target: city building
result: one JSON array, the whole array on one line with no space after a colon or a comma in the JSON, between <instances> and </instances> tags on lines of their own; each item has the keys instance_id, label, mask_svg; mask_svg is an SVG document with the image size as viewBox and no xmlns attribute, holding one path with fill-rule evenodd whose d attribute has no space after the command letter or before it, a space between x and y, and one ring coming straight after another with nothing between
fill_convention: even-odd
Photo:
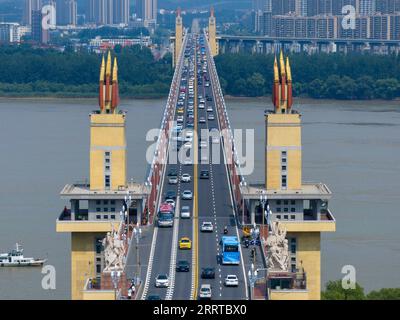
<instances>
[{"instance_id":1,"label":"city building","mask_svg":"<svg viewBox=\"0 0 400 320\"><path fill-rule=\"evenodd\" d=\"M0 23L0 43L19 43L21 38L20 25L17 23Z\"/></svg>"},{"instance_id":2,"label":"city building","mask_svg":"<svg viewBox=\"0 0 400 320\"><path fill-rule=\"evenodd\" d=\"M114 0L113 17L113 23L116 24L121 24L128 25L130 18L130 1L128 0Z\"/></svg>"},{"instance_id":3,"label":"city building","mask_svg":"<svg viewBox=\"0 0 400 320\"><path fill-rule=\"evenodd\" d=\"M336 220L327 206L332 194L328 187L322 183L303 182L302 173L302 159L301 114L293 108L292 77L289 59L285 62L281 51L279 68L277 58L274 64L274 78L272 95L273 109L265 112L265 183L261 185L242 185L241 189L245 208L250 223L261 225L261 236L266 239L268 235L268 225L278 221L287 232L286 236L289 253L287 264L287 270L276 272L269 264L266 282L269 289L269 300L320 300L321 288L321 233L326 232L334 232L336 228ZM269 216L265 218L265 211L270 212Z\"/></svg>"},{"instance_id":4,"label":"city building","mask_svg":"<svg viewBox=\"0 0 400 320\"><path fill-rule=\"evenodd\" d=\"M23 24L29 26L33 25L32 24L32 11L34 11L41 10L42 6L42 1L40 0L23 0L25 1L23 17Z\"/></svg>"},{"instance_id":5,"label":"city building","mask_svg":"<svg viewBox=\"0 0 400 320\"><path fill-rule=\"evenodd\" d=\"M135 7L134 12L136 16L136 19L141 19L143 20L145 16L145 6L144 4L145 0L135 0Z\"/></svg>"},{"instance_id":6,"label":"city building","mask_svg":"<svg viewBox=\"0 0 400 320\"><path fill-rule=\"evenodd\" d=\"M125 47L133 46L138 45L148 47L150 47L152 43L150 36L144 36L140 38L122 38L106 39L99 37L90 40L88 50L98 53L103 53L110 49L114 49L115 46L118 45Z\"/></svg>"},{"instance_id":7,"label":"city building","mask_svg":"<svg viewBox=\"0 0 400 320\"><path fill-rule=\"evenodd\" d=\"M155 28L157 21L157 15L158 11L157 6L157 0L145 0L144 3L144 16L143 20L144 22L144 26L148 28Z\"/></svg>"},{"instance_id":8,"label":"city building","mask_svg":"<svg viewBox=\"0 0 400 320\"><path fill-rule=\"evenodd\" d=\"M384 14L392 14L398 12L400 12L400 0L376 0L376 5L375 3L376 8L376 12L378 12Z\"/></svg>"},{"instance_id":9,"label":"city building","mask_svg":"<svg viewBox=\"0 0 400 320\"><path fill-rule=\"evenodd\" d=\"M118 229L123 221L127 223L140 221L142 212L142 205L146 190L142 184L127 181L126 112L118 110L119 101L118 88L118 74L117 59L113 63L109 52L106 64L103 57L100 75L99 96L99 110L93 111L90 115L90 163L89 182L68 184L61 190L61 197L69 202L60 215L56 223L56 231L71 233L71 291L72 299L83 299L85 287L88 278L96 279L100 282L102 272L105 265L102 242L108 233ZM129 208L121 209L127 205L127 197L131 199ZM120 214L121 210L128 212L127 217Z\"/></svg>"},{"instance_id":10,"label":"city building","mask_svg":"<svg viewBox=\"0 0 400 320\"><path fill-rule=\"evenodd\" d=\"M95 23L99 25L112 25L121 24L128 25L130 17L130 11L129 0L89 0L89 21Z\"/></svg>"},{"instance_id":11,"label":"city building","mask_svg":"<svg viewBox=\"0 0 400 320\"><path fill-rule=\"evenodd\" d=\"M43 14L41 10L34 10L33 12L32 10L32 15L31 19L32 23L31 31L32 41L36 42L37 43L46 44L50 41L49 30L44 28L43 27L42 22L43 18Z\"/></svg>"},{"instance_id":12,"label":"city building","mask_svg":"<svg viewBox=\"0 0 400 320\"><path fill-rule=\"evenodd\" d=\"M56 3L56 21L57 25L76 25L77 23L77 1L75 0L57 0Z\"/></svg>"}]
</instances>

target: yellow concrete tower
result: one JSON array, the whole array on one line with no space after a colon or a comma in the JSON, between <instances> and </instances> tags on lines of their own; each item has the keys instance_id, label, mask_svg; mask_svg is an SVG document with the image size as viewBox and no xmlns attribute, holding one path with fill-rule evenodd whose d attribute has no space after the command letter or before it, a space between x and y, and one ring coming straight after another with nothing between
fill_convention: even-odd
<instances>
[{"instance_id":1,"label":"yellow concrete tower","mask_svg":"<svg viewBox=\"0 0 400 320\"><path fill-rule=\"evenodd\" d=\"M104 265L101 243L107 232L118 228L120 221L120 217L117 213L122 207L126 190L126 151L125 128L125 113L116 111L119 102L118 87L118 70L116 58L112 67L111 53L109 53L106 63L103 57L100 75L99 100L100 110L93 112L90 116L91 121L90 134L90 184L84 183L69 184L64 187L61 193L62 198L70 201L71 205L69 210L66 205L57 222L57 232L71 232L71 299L82 299L85 285L87 279L99 277Z\"/></svg>"},{"instance_id":2,"label":"yellow concrete tower","mask_svg":"<svg viewBox=\"0 0 400 320\"><path fill-rule=\"evenodd\" d=\"M321 232L334 232L336 228L336 220L327 205L333 194L324 183L302 182L302 154L301 115L293 109L292 74L289 59L284 60L282 51L279 60L275 57L273 69L274 73L272 96L273 109L265 112L266 137L265 148L265 184L242 186L242 193L244 200L244 204L248 210L251 224L260 224L264 238L272 234L267 232L272 223L278 222L279 226L286 231L288 254L286 268L277 268L273 264L268 266L267 284L269 293L268 298L272 300L289 300L320 299L321 283ZM266 221L264 209L265 203L269 209ZM270 248L266 247L264 251L268 258Z\"/></svg>"},{"instance_id":3,"label":"yellow concrete tower","mask_svg":"<svg viewBox=\"0 0 400 320\"><path fill-rule=\"evenodd\" d=\"M115 59L113 69L112 68L111 54L109 52L106 66L102 65L100 84L100 112L91 114L91 129L90 152L90 190L114 190L126 186L126 149L125 126L125 114L121 113L117 113L118 97L118 73L117 60Z\"/></svg>"},{"instance_id":4,"label":"yellow concrete tower","mask_svg":"<svg viewBox=\"0 0 400 320\"><path fill-rule=\"evenodd\" d=\"M301 189L302 173L301 146L301 115L292 111L292 82L290 65L288 58L285 66L283 55L281 52L280 63L280 74L276 58L275 57L274 70L273 99L275 110L265 114L266 128L265 184L267 190L297 190Z\"/></svg>"},{"instance_id":5,"label":"yellow concrete tower","mask_svg":"<svg viewBox=\"0 0 400 320\"><path fill-rule=\"evenodd\" d=\"M210 45L211 53L213 56L217 56L219 52L218 41L217 42L216 22L214 8L212 7L210 11L210 15L208 29L208 40Z\"/></svg>"},{"instance_id":6,"label":"yellow concrete tower","mask_svg":"<svg viewBox=\"0 0 400 320\"><path fill-rule=\"evenodd\" d=\"M331 197L331 193L327 186L321 183L317 184L302 182L302 154L301 115L293 109L292 76L289 58L285 60L281 51L279 63L275 57L274 65L273 100L274 110L265 113L266 131L265 182L265 189L272 212L272 220L279 220L287 231L288 244L291 251L289 276L292 276L298 280L290 283L285 280L282 274L270 272L270 288L274 289L271 294L271 299L320 299L321 283L321 255L320 250L321 232L330 232L335 231L335 220L328 208L328 201ZM286 287L294 290L280 290Z\"/></svg>"},{"instance_id":7,"label":"yellow concrete tower","mask_svg":"<svg viewBox=\"0 0 400 320\"><path fill-rule=\"evenodd\" d=\"M175 66L179 57L182 48L183 38L183 21L181 15L181 10L182 9L178 8L177 12L175 28L175 33L174 52L174 62L173 60L174 66Z\"/></svg>"}]
</instances>

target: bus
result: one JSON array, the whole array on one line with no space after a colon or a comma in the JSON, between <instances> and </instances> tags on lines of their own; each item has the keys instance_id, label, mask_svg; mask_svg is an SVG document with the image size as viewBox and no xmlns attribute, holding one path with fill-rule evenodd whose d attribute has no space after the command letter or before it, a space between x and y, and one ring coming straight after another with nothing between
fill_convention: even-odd
<instances>
[{"instance_id":1,"label":"bus","mask_svg":"<svg viewBox=\"0 0 400 320\"><path fill-rule=\"evenodd\" d=\"M223 236L221 241L222 245L222 264L234 264L238 265L240 262L240 257L239 246L240 244L237 237L235 236Z\"/></svg>"},{"instance_id":2,"label":"bus","mask_svg":"<svg viewBox=\"0 0 400 320\"><path fill-rule=\"evenodd\" d=\"M158 226L159 227L171 227L173 226L174 218L174 208L171 204L165 203L164 203L160 205L160 207L157 218Z\"/></svg>"}]
</instances>

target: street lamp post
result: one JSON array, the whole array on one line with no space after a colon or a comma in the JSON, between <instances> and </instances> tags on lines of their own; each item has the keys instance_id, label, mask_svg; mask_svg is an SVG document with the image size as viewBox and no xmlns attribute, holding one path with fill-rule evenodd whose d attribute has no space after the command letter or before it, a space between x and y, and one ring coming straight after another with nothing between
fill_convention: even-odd
<instances>
[{"instance_id":1,"label":"street lamp post","mask_svg":"<svg viewBox=\"0 0 400 320\"><path fill-rule=\"evenodd\" d=\"M262 237L264 237L264 232L265 216L265 206L267 202L267 195L266 195L264 190L263 190L261 195L260 196L260 202L262 205Z\"/></svg>"},{"instance_id":2,"label":"street lamp post","mask_svg":"<svg viewBox=\"0 0 400 320\"><path fill-rule=\"evenodd\" d=\"M121 272L120 271L116 272L117 271L112 271L111 274L111 279L113 283L114 289L114 299L117 300L117 291L119 280L121 276Z\"/></svg>"},{"instance_id":3,"label":"street lamp post","mask_svg":"<svg viewBox=\"0 0 400 320\"><path fill-rule=\"evenodd\" d=\"M254 298L254 292L255 282L256 284L258 274L258 270L255 270L254 264L251 264L251 268L248 272L249 282L250 282L251 292L250 299Z\"/></svg>"},{"instance_id":4,"label":"street lamp post","mask_svg":"<svg viewBox=\"0 0 400 320\"><path fill-rule=\"evenodd\" d=\"M136 254L137 270L137 274L135 282L135 284L139 284L140 280L140 261L139 246L139 242L141 237L142 231L139 225L136 227L135 227L133 231L136 242Z\"/></svg>"}]
</instances>

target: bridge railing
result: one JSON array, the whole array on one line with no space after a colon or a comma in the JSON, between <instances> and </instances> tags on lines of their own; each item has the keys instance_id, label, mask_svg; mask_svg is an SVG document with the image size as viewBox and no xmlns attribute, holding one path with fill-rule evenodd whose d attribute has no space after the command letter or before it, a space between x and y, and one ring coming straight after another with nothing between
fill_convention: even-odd
<instances>
[{"instance_id":1,"label":"bridge railing","mask_svg":"<svg viewBox=\"0 0 400 320\"><path fill-rule=\"evenodd\" d=\"M243 210L243 199L240 186L246 184L244 177L241 171L240 162L235 145L235 139L231 127L223 94L214 60L211 54L210 42L206 41L207 47L207 58L210 68L210 82L211 80L215 99L215 105L221 129L221 133L223 140L223 145L227 168L228 168L230 183L232 187L232 194L234 199L235 211L237 215ZM205 31L204 33L207 40L207 37ZM240 223L239 218L238 221Z\"/></svg>"},{"instance_id":2,"label":"bridge railing","mask_svg":"<svg viewBox=\"0 0 400 320\"><path fill-rule=\"evenodd\" d=\"M161 191L161 182L163 174L168 157L168 149L170 137L170 129L171 124L174 119L180 85L180 75L182 70L184 58L184 54L187 41L187 33L186 33L178 60L176 66L168 97L160 127L157 142L155 148L154 156L149 168L147 177L144 184L149 188L150 192L145 202L143 216L145 220L141 224L148 224L153 222L156 211L156 205L159 194Z\"/></svg>"}]
</instances>

